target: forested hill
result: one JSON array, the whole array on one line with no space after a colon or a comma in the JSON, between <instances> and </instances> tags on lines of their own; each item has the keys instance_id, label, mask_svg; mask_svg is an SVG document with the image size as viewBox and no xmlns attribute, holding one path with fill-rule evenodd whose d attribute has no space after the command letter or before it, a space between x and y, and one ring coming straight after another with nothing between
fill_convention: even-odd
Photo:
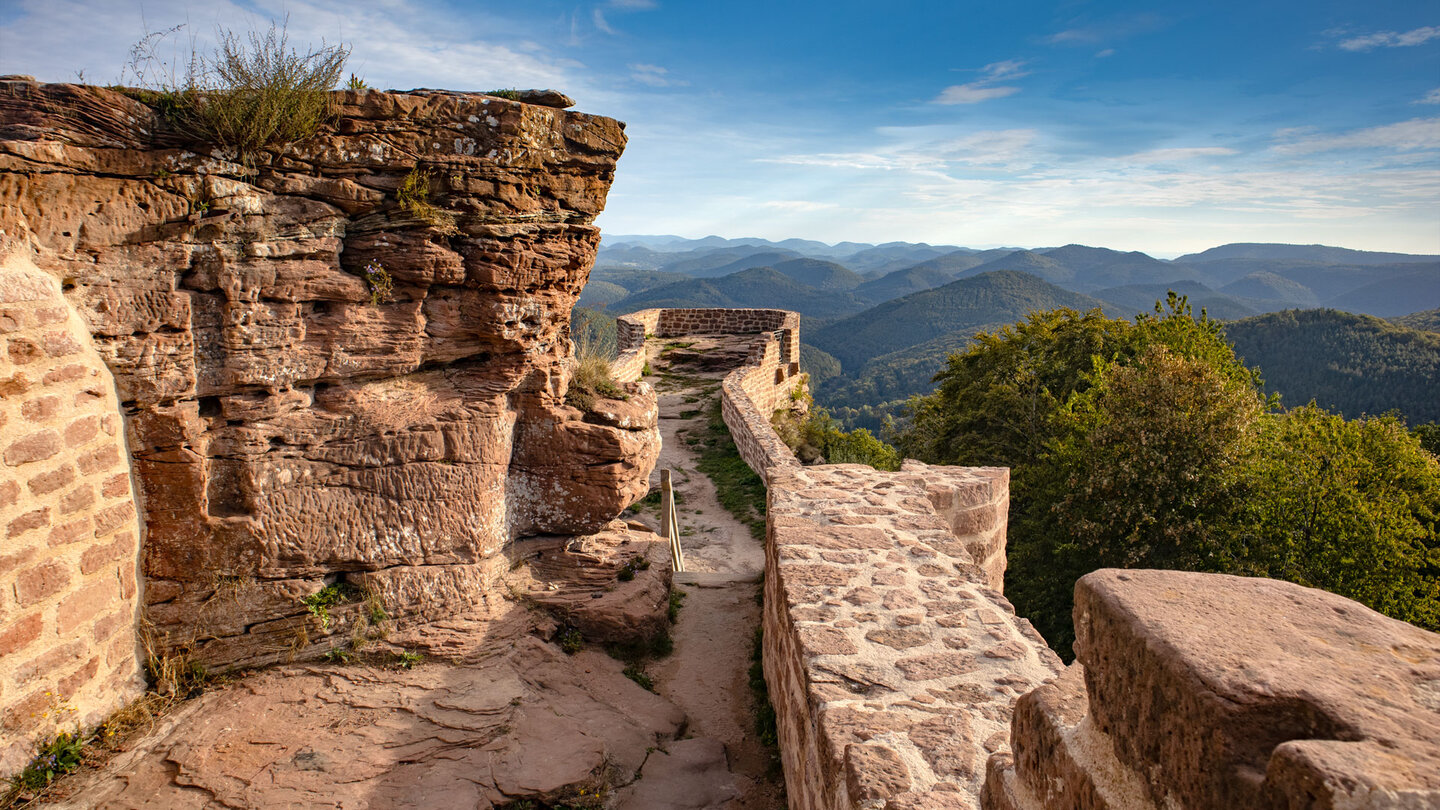
<instances>
[{"instance_id":1,"label":"forested hill","mask_svg":"<svg viewBox=\"0 0 1440 810\"><path fill-rule=\"evenodd\" d=\"M943 286L890 301L839 321L811 335L807 341L839 359L846 371L852 373L871 358L920 344L953 332L999 323L1014 322L1031 311L1068 307L1083 311L1099 306L1101 302L1087 296L1068 291L1028 274L1014 271L998 271L953 282Z\"/></svg>"},{"instance_id":2,"label":"forested hill","mask_svg":"<svg viewBox=\"0 0 1440 810\"><path fill-rule=\"evenodd\" d=\"M1398 409L1411 425L1440 421L1440 334L1405 327L1370 316L1325 309L1315 310L1290 310L1248 318L1227 324L1224 329L1237 354L1247 366L1259 366L1268 392L1279 392L1286 407L1300 406L1313 399L1321 406L1350 418Z\"/></svg>"}]
</instances>

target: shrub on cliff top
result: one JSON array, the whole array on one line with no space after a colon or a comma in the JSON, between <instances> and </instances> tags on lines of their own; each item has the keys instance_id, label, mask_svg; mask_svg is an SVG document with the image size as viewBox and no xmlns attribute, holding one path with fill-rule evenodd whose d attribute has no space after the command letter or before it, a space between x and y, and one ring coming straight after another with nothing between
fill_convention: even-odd
<instances>
[{"instance_id":1,"label":"shrub on cliff top","mask_svg":"<svg viewBox=\"0 0 1440 810\"><path fill-rule=\"evenodd\" d=\"M192 48L183 69L159 55L159 46L184 26L149 34L132 47L129 69L144 87L135 97L159 110L180 129L193 137L233 149L240 160L248 165L262 147L296 141L312 135L332 111L329 93L340 79L350 49L342 45L324 46L301 53L290 46L285 25L272 22L267 32L241 35L225 29L218 30L219 45L210 57L198 54Z\"/></svg>"}]
</instances>

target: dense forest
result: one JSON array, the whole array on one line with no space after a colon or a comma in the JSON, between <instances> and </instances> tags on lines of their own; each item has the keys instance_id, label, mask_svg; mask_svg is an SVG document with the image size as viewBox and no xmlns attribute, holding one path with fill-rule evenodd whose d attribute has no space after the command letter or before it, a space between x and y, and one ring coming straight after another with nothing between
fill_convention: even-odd
<instances>
[{"instance_id":1,"label":"dense forest","mask_svg":"<svg viewBox=\"0 0 1440 810\"><path fill-rule=\"evenodd\" d=\"M1293 310L1259 316L1225 324L1224 332L1245 365L1260 368L1266 391L1279 393L1287 405L1301 405L1312 400L1325 409L1350 417L1398 410L1412 425L1440 420L1440 334L1401 326L1374 317L1329 310Z\"/></svg>"}]
</instances>

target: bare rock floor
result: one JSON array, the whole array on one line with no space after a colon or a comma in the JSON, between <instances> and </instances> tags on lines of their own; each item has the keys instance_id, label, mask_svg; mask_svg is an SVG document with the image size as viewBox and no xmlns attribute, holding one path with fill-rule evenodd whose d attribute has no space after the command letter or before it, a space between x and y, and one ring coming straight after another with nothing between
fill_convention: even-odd
<instances>
[{"instance_id":1,"label":"bare rock floor","mask_svg":"<svg viewBox=\"0 0 1440 810\"><path fill-rule=\"evenodd\" d=\"M457 619L436 630L437 643L470 646L457 660L422 663L410 669L359 665L302 665L273 668L202 696L168 717L146 740L74 786L60 806L118 808L319 807L342 808L489 808L519 798L566 800L584 789L631 782L657 744L677 737L686 722L680 709L623 677L621 663L590 649L568 657L554 645L529 634L525 608L511 607L508 615Z\"/></svg>"}]
</instances>

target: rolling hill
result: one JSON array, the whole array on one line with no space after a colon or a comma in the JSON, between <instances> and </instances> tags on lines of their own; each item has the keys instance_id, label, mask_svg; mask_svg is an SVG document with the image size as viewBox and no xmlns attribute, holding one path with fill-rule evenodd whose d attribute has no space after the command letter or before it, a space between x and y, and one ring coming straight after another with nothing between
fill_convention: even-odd
<instances>
[{"instance_id":1,"label":"rolling hill","mask_svg":"<svg viewBox=\"0 0 1440 810\"><path fill-rule=\"evenodd\" d=\"M865 308L865 304L849 292L818 289L798 282L770 267L752 268L718 278L692 279L649 289L633 294L612 305L609 310L618 314L654 307L668 307L779 308L792 310L814 318L834 318L854 313Z\"/></svg>"},{"instance_id":2,"label":"rolling hill","mask_svg":"<svg viewBox=\"0 0 1440 810\"><path fill-rule=\"evenodd\" d=\"M837 322L810 335L808 342L837 358L846 372L857 370L871 358L917 345L949 333L984 324L1014 322L1032 310L1065 307L1085 310L1102 305L1099 300L1062 289L1033 276L1013 271L1001 271L964 279L887 302Z\"/></svg>"}]
</instances>

